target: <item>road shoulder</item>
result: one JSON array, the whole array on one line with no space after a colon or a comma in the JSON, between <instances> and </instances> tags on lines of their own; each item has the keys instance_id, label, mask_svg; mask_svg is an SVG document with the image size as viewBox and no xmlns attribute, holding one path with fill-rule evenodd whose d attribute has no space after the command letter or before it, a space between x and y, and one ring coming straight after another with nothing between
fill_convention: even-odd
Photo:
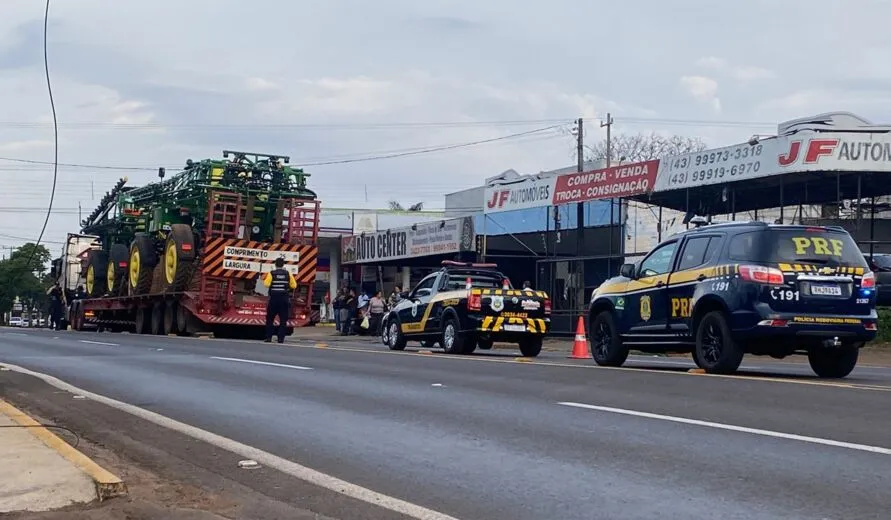
<instances>
[{"instance_id":1,"label":"road shoulder","mask_svg":"<svg viewBox=\"0 0 891 520\"><path fill-rule=\"evenodd\" d=\"M74 400L70 393L60 392L37 378L13 372L4 372L0 378L0 397L42 421L69 428L80 436L79 450L102 466L119 475L127 482L130 495L84 506L73 506L59 511L43 513L14 513L8 517L15 520L100 520L116 518L163 519L167 520L242 518L313 520L365 519L370 520L404 520L403 516L326 490L268 468L242 469L238 468L239 456L90 400ZM139 403L144 408L151 409L151 403Z\"/></svg>"}]
</instances>

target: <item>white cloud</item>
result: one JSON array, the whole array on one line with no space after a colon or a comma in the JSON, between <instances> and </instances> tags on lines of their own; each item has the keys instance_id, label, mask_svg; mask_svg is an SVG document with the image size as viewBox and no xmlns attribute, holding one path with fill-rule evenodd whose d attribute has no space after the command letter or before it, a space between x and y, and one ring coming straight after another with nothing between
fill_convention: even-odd
<instances>
[{"instance_id":1,"label":"white cloud","mask_svg":"<svg viewBox=\"0 0 891 520\"><path fill-rule=\"evenodd\" d=\"M710 68L717 69L721 69L726 66L726 61L721 58L713 56L708 56L700 58L696 61L696 65L700 67Z\"/></svg>"},{"instance_id":2,"label":"white cloud","mask_svg":"<svg viewBox=\"0 0 891 520\"><path fill-rule=\"evenodd\" d=\"M739 80L748 81L767 79L773 78L777 75L772 71L766 68L757 66L732 63L723 58L712 56L707 56L698 59L695 63L696 67L711 69L717 73L723 75Z\"/></svg>"},{"instance_id":3,"label":"white cloud","mask_svg":"<svg viewBox=\"0 0 891 520\"><path fill-rule=\"evenodd\" d=\"M717 96L718 84L714 79L704 76L684 76L680 78L680 83L691 96L707 103L717 112L721 112L721 105L720 100Z\"/></svg>"}]
</instances>

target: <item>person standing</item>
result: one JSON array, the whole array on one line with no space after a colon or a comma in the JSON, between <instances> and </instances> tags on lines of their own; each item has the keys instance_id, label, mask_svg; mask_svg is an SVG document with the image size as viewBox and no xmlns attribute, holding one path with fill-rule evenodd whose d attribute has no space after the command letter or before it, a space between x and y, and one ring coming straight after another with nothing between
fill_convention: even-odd
<instances>
[{"instance_id":1,"label":"person standing","mask_svg":"<svg viewBox=\"0 0 891 520\"><path fill-rule=\"evenodd\" d=\"M368 309L369 315L369 331L376 335L380 335L380 327L385 309L385 305L382 294L382 291L376 291L373 296L369 301Z\"/></svg>"},{"instance_id":2,"label":"person standing","mask_svg":"<svg viewBox=\"0 0 891 520\"><path fill-rule=\"evenodd\" d=\"M267 273L263 280L264 285L269 289L269 293L267 306L265 342L270 342L273 335L275 318L279 317L279 324L277 333L278 343L283 343L286 332L290 308L290 300L291 292L296 288L297 284L292 274L284 268L284 259L280 257L275 260L275 269Z\"/></svg>"},{"instance_id":3,"label":"person standing","mask_svg":"<svg viewBox=\"0 0 891 520\"><path fill-rule=\"evenodd\" d=\"M394 309L401 300L402 299L400 286L396 285L394 288L388 299L388 307L390 310Z\"/></svg>"},{"instance_id":4,"label":"person standing","mask_svg":"<svg viewBox=\"0 0 891 520\"><path fill-rule=\"evenodd\" d=\"M344 289L342 288L338 290L338 291L333 303L333 310L335 326L336 333L341 333L342 323L342 319L341 310L343 309L344 301Z\"/></svg>"},{"instance_id":5,"label":"person standing","mask_svg":"<svg viewBox=\"0 0 891 520\"><path fill-rule=\"evenodd\" d=\"M343 312L344 312L342 323L342 335L347 336L353 334L355 318L357 314L358 303L355 291L350 289L345 300Z\"/></svg>"},{"instance_id":6,"label":"person standing","mask_svg":"<svg viewBox=\"0 0 891 520\"><path fill-rule=\"evenodd\" d=\"M63 313L62 290L57 281L47 292L50 299L50 318L51 328L55 330L61 330L62 315Z\"/></svg>"}]
</instances>

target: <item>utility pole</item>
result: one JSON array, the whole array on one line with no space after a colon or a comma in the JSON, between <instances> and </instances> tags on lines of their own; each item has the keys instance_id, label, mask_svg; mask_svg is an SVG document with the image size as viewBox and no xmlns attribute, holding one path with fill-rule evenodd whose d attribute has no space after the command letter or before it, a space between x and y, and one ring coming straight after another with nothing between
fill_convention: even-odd
<instances>
[{"instance_id":1,"label":"utility pole","mask_svg":"<svg viewBox=\"0 0 891 520\"><path fill-rule=\"evenodd\" d=\"M584 128L583 118L578 118L576 122L577 138L577 172L582 173L584 170ZM582 256L584 249L584 235L583 231L584 225L584 202L578 202L577 206L577 255ZM555 206L555 211L558 209Z\"/></svg>"},{"instance_id":2,"label":"utility pole","mask_svg":"<svg viewBox=\"0 0 891 520\"><path fill-rule=\"evenodd\" d=\"M608 169L611 165L612 146L611 143L611 128L614 121L610 113L607 113L606 121L601 121L600 126L601 128L606 127L606 163L605 165ZM609 234L609 245L607 263L608 274L612 274L612 266L611 262L613 253L613 236L614 232L613 227L614 198L610 198L610 211Z\"/></svg>"}]
</instances>

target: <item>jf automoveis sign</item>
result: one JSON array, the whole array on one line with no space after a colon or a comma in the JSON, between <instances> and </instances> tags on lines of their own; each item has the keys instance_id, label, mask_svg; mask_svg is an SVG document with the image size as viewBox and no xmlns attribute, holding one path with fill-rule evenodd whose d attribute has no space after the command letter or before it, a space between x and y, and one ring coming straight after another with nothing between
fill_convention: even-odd
<instances>
[{"instance_id":1,"label":"jf automoveis sign","mask_svg":"<svg viewBox=\"0 0 891 520\"><path fill-rule=\"evenodd\" d=\"M350 236L342 238L342 263L347 264L355 264L379 262L424 256L455 253L472 250L475 243L473 220L470 216L456 219L417 224L415 226Z\"/></svg>"}]
</instances>

